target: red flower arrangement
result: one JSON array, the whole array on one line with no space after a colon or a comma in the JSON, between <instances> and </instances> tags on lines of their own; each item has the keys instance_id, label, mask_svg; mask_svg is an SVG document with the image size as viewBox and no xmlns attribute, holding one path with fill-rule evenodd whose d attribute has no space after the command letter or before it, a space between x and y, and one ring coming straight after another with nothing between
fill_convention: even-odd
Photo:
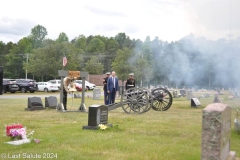
<instances>
[{"instance_id":1,"label":"red flower arrangement","mask_svg":"<svg viewBox=\"0 0 240 160\"><path fill-rule=\"evenodd\" d=\"M12 137L13 136L11 132L13 130L20 129L24 127L20 124L14 124L12 125L6 125L6 135Z\"/></svg>"}]
</instances>

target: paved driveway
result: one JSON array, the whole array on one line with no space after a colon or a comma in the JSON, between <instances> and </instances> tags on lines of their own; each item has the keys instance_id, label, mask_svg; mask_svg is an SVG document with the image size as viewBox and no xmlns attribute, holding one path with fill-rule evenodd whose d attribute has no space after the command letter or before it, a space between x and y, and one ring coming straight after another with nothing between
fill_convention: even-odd
<instances>
[{"instance_id":1,"label":"paved driveway","mask_svg":"<svg viewBox=\"0 0 240 160\"><path fill-rule=\"evenodd\" d=\"M1 95L0 94L0 99L11 99L26 98L36 96L34 97L39 97L43 98L49 96L53 96L59 98L60 96L60 92L49 92L47 93L43 92L27 93L23 93L17 92L15 93L5 93ZM88 91L84 93L86 98L88 96L93 97L93 91ZM82 97L82 92L77 92L74 94L80 94ZM71 97L72 95L73 94L69 94L68 97ZM103 95L103 91L101 91L101 95Z\"/></svg>"}]
</instances>

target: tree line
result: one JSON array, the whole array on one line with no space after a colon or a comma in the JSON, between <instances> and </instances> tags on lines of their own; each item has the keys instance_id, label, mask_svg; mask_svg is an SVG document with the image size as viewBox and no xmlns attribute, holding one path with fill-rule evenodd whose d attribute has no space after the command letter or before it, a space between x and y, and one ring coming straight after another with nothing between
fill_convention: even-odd
<instances>
[{"instance_id":1,"label":"tree line","mask_svg":"<svg viewBox=\"0 0 240 160\"><path fill-rule=\"evenodd\" d=\"M132 39L124 33L119 33L114 37L108 37L97 35L92 35L88 36L80 35L71 40L68 37L64 32L60 33L56 40L47 38L47 30L44 26L38 25L33 28L28 36L21 39L16 43L9 42L5 44L0 40L0 66L4 66L4 78L25 78L26 74L30 78L39 81L46 81L50 79L58 78L58 69L86 71L90 74L103 74L112 70L116 71L118 77L122 80L126 80L129 73L134 73L138 86L161 85L172 87L181 87L185 86L194 87L214 88L217 87L232 88L239 87L240 69L239 60L240 38L233 40L219 39L214 41L201 37L196 37L192 34L174 42L161 41L157 36L152 41L149 36L143 41L139 39ZM66 56L68 61L67 65L64 68L62 62L63 56Z\"/></svg>"}]
</instances>

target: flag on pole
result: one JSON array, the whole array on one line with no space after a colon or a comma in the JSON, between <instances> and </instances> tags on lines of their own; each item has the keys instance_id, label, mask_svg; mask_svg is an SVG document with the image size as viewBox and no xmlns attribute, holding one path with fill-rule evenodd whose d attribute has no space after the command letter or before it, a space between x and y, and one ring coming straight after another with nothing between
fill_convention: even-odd
<instances>
[{"instance_id":1,"label":"flag on pole","mask_svg":"<svg viewBox=\"0 0 240 160\"><path fill-rule=\"evenodd\" d=\"M65 55L63 58L63 66L66 66L67 63L67 59Z\"/></svg>"}]
</instances>

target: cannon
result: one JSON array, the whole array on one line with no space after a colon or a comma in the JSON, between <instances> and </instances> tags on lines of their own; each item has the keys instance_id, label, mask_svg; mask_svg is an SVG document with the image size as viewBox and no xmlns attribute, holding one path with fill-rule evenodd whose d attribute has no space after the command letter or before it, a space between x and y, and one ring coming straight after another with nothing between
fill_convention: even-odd
<instances>
[{"instance_id":1,"label":"cannon","mask_svg":"<svg viewBox=\"0 0 240 160\"><path fill-rule=\"evenodd\" d=\"M121 101L118 103L114 103L116 104L109 105L109 110L112 110L116 108L121 107L127 114L136 113L141 114L153 109L157 111L165 111L169 109L171 107L173 98L172 97L171 93L166 89L162 88L157 88L150 91L148 89L142 88L131 88L127 90L121 95Z\"/></svg>"}]
</instances>

